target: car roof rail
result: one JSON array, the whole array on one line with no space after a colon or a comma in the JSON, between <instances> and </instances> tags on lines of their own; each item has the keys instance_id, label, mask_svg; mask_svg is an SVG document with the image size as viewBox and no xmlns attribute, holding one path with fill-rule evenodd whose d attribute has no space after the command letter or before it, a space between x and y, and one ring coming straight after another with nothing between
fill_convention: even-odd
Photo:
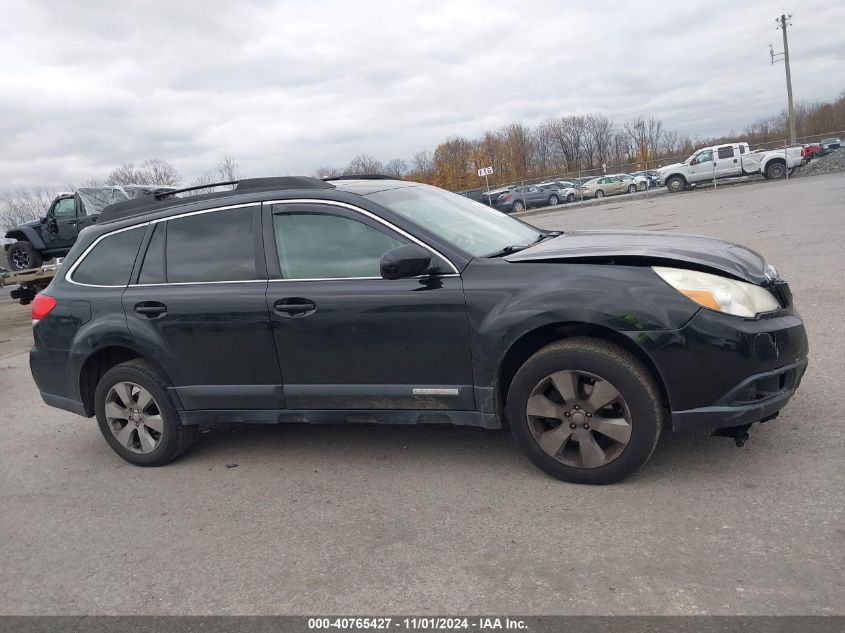
<instances>
[{"instance_id":1,"label":"car roof rail","mask_svg":"<svg viewBox=\"0 0 845 633\"><path fill-rule=\"evenodd\" d=\"M323 181L344 180L402 180L402 178L381 174L360 174L344 175L324 178Z\"/></svg>"},{"instance_id":2,"label":"car roof rail","mask_svg":"<svg viewBox=\"0 0 845 633\"><path fill-rule=\"evenodd\" d=\"M241 194L263 191L286 190L320 190L335 189L334 185L323 180L310 177L291 176L283 177L255 178L209 183L178 189L156 191L148 195L106 206L98 218L98 224L119 220L149 212L188 203L230 197ZM187 197L176 197L176 194L207 190L222 186L233 186L231 190L211 192Z\"/></svg>"}]
</instances>

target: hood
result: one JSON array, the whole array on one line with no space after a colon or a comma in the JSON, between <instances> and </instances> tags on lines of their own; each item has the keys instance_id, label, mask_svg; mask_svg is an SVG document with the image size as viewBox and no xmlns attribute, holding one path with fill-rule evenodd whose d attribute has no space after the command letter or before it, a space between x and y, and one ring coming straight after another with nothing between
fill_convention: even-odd
<instances>
[{"instance_id":1,"label":"hood","mask_svg":"<svg viewBox=\"0 0 845 633\"><path fill-rule=\"evenodd\" d=\"M659 174L668 173L668 172L684 165L684 162L679 162L661 167L656 170Z\"/></svg>"},{"instance_id":2,"label":"hood","mask_svg":"<svg viewBox=\"0 0 845 633\"><path fill-rule=\"evenodd\" d=\"M40 219L29 221L30 222L21 223L8 231L14 231L15 229L26 228L35 228L40 227L41 223Z\"/></svg>"},{"instance_id":3,"label":"hood","mask_svg":"<svg viewBox=\"0 0 845 633\"><path fill-rule=\"evenodd\" d=\"M602 261L613 260L620 264L628 262L640 265L664 265L709 270L716 273L725 273L733 277L760 285L773 281L777 278L773 268L768 266L761 255L745 247L713 238L692 235L656 232L614 231L573 231L504 257L509 262L530 262L572 260L586 261L593 260Z\"/></svg>"}]
</instances>

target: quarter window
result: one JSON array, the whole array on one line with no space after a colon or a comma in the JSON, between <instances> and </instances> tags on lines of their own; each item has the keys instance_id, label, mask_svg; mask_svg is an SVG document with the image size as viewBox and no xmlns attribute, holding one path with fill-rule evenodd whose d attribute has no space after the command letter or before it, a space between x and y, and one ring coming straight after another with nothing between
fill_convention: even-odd
<instances>
[{"instance_id":1,"label":"quarter window","mask_svg":"<svg viewBox=\"0 0 845 633\"><path fill-rule=\"evenodd\" d=\"M138 281L141 284L157 284L165 282L165 262L164 257L165 235L166 223L158 223L153 225L153 233L148 245L144 258Z\"/></svg>"},{"instance_id":2,"label":"quarter window","mask_svg":"<svg viewBox=\"0 0 845 633\"><path fill-rule=\"evenodd\" d=\"M106 286L123 286L127 285L144 232L145 226L114 233L103 238L96 245L87 255L73 272L71 278L75 282L89 285Z\"/></svg>"},{"instance_id":3,"label":"quarter window","mask_svg":"<svg viewBox=\"0 0 845 633\"><path fill-rule=\"evenodd\" d=\"M275 236L282 276L288 279L302 279L380 277L380 260L385 253L406 243L356 220L333 214L309 213L276 213L273 218Z\"/></svg>"},{"instance_id":4,"label":"quarter window","mask_svg":"<svg viewBox=\"0 0 845 633\"><path fill-rule=\"evenodd\" d=\"M178 283L255 280L257 276L253 220L256 208L248 207L203 213L174 219L167 221L166 244L166 279L168 283Z\"/></svg>"}]
</instances>

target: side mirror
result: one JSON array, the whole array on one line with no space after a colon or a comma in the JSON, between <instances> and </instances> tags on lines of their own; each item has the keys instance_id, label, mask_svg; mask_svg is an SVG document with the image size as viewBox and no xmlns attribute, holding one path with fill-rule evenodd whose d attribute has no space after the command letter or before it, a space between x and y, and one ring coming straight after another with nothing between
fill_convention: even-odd
<instances>
[{"instance_id":1,"label":"side mirror","mask_svg":"<svg viewBox=\"0 0 845 633\"><path fill-rule=\"evenodd\" d=\"M415 244L408 244L389 251L382 256L380 265L381 275L384 279L399 279L417 276L425 272L431 266L431 256L429 252Z\"/></svg>"}]
</instances>

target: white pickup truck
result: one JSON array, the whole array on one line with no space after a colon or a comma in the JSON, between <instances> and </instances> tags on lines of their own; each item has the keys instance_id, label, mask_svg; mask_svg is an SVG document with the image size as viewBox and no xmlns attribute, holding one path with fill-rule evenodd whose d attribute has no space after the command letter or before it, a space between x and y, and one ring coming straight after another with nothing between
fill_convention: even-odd
<instances>
[{"instance_id":1,"label":"white pickup truck","mask_svg":"<svg viewBox=\"0 0 845 633\"><path fill-rule=\"evenodd\" d=\"M803 164L804 159L801 155L801 147L797 146L784 149L751 151L748 143L741 142L708 147L700 149L683 162L663 167L658 170L659 178L663 180L668 192L680 192L697 183L721 178L757 174L761 174L768 179L784 178L793 169Z\"/></svg>"}]
</instances>

